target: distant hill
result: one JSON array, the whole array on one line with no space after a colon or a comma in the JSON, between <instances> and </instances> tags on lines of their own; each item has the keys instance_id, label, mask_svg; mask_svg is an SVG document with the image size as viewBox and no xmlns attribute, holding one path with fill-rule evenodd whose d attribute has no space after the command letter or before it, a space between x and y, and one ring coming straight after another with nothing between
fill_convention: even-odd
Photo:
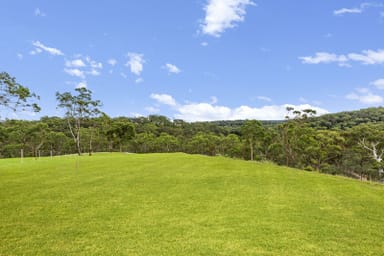
<instances>
[{"instance_id":1,"label":"distant hill","mask_svg":"<svg viewBox=\"0 0 384 256\"><path fill-rule=\"evenodd\" d=\"M362 109L354 111L347 111L336 113L328 114L317 117L310 118L309 121L312 127L322 129L339 129L343 130L360 124L367 123L373 123L384 122L384 107L377 107L375 108L370 108ZM216 125L220 127L226 128L232 131L238 131L243 124L244 124L245 120L224 120L222 121L218 121L206 122ZM285 120L260 120L264 126L274 126L285 122Z\"/></svg>"},{"instance_id":2,"label":"distant hill","mask_svg":"<svg viewBox=\"0 0 384 256\"><path fill-rule=\"evenodd\" d=\"M317 117L311 119L311 126L316 128L329 129L341 129L343 130L360 124L369 123L375 123L384 122L384 107L378 107L376 108L368 108L355 111L348 111L331 114L328 114Z\"/></svg>"}]
</instances>

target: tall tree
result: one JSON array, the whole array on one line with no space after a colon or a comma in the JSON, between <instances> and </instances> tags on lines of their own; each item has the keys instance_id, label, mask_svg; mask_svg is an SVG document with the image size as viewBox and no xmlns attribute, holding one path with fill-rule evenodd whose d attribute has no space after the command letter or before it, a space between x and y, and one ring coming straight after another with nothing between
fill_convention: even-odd
<instances>
[{"instance_id":1,"label":"tall tree","mask_svg":"<svg viewBox=\"0 0 384 256\"><path fill-rule=\"evenodd\" d=\"M42 147L47 139L47 133L49 132L48 125L44 123L40 122L35 122L37 123L32 123L28 128L26 132L26 144L30 147L32 155L35 157L38 157L40 148Z\"/></svg>"},{"instance_id":2,"label":"tall tree","mask_svg":"<svg viewBox=\"0 0 384 256\"><path fill-rule=\"evenodd\" d=\"M89 118L94 117L100 115L101 112L99 108L101 106L101 102L98 100L92 100L92 91L84 87L74 89L78 95L73 95L69 92L59 93L58 91L56 94L56 98L59 102L58 107L65 110L65 115L70 132L74 141L76 145L78 155L81 155L80 133L82 122L85 118Z\"/></svg>"},{"instance_id":3,"label":"tall tree","mask_svg":"<svg viewBox=\"0 0 384 256\"><path fill-rule=\"evenodd\" d=\"M247 120L241 128L241 132L243 137L247 142L250 150L250 158L252 162L254 159L254 151L255 147L258 142L264 135L264 129L260 121L254 120Z\"/></svg>"},{"instance_id":4,"label":"tall tree","mask_svg":"<svg viewBox=\"0 0 384 256\"><path fill-rule=\"evenodd\" d=\"M36 94L31 92L28 88L16 82L16 79L5 72L0 72L0 107L8 108L14 111L18 109L25 110L31 110L35 112L39 112L40 108L38 104L33 101L40 99Z\"/></svg>"},{"instance_id":5,"label":"tall tree","mask_svg":"<svg viewBox=\"0 0 384 256\"><path fill-rule=\"evenodd\" d=\"M135 136L135 129L134 124L127 120L125 121L120 120L122 121L114 121L110 127L106 132L106 136L111 146L116 143L119 147L119 151L122 152L123 150L123 144L131 139Z\"/></svg>"}]
</instances>

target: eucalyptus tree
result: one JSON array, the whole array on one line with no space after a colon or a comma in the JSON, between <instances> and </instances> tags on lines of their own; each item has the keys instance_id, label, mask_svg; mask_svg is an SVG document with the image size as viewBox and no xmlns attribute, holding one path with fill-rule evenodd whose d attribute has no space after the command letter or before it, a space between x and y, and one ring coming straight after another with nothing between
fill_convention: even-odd
<instances>
[{"instance_id":1,"label":"eucalyptus tree","mask_svg":"<svg viewBox=\"0 0 384 256\"><path fill-rule=\"evenodd\" d=\"M92 100L92 91L84 87L80 87L75 89L77 94L73 95L69 92L59 93L58 91L56 94L56 98L58 102L58 108L65 109L65 115L70 133L76 145L78 155L81 155L80 134L81 129L83 120L89 118L95 117L101 114L100 108L102 104L99 100Z\"/></svg>"},{"instance_id":2,"label":"eucalyptus tree","mask_svg":"<svg viewBox=\"0 0 384 256\"><path fill-rule=\"evenodd\" d=\"M39 106L34 100L39 100L39 96L31 92L30 89L16 82L16 79L5 72L0 72L0 106L14 111L20 110L24 111L29 110L29 111L38 112L41 110Z\"/></svg>"}]
</instances>

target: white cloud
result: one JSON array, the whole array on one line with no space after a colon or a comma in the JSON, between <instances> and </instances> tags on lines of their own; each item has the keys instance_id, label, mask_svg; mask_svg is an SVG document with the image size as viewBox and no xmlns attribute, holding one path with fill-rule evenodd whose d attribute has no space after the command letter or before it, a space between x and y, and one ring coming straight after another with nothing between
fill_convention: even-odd
<instances>
[{"instance_id":1,"label":"white cloud","mask_svg":"<svg viewBox=\"0 0 384 256\"><path fill-rule=\"evenodd\" d=\"M181 72L181 70L175 65L168 63L166 63L163 68L167 69L169 73L172 73L177 74Z\"/></svg>"},{"instance_id":2,"label":"white cloud","mask_svg":"<svg viewBox=\"0 0 384 256\"><path fill-rule=\"evenodd\" d=\"M201 41L201 46L205 47L208 46L208 42L204 42L206 41L202 42Z\"/></svg>"},{"instance_id":3,"label":"white cloud","mask_svg":"<svg viewBox=\"0 0 384 256\"><path fill-rule=\"evenodd\" d=\"M257 96L257 99L263 101L270 102L273 100L271 98L264 96Z\"/></svg>"},{"instance_id":4,"label":"white cloud","mask_svg":"<svg viewBox=\"0 0 384 256\"><path fill-rule=\"evenodd\" d=\"M109 65L110 64L111 66L115 66L117 64L117 60L112 58L113 59L110 59L107 61Z\"/></svg>"},{"instance_id":5,"label":"white cloud","mask_svg":"<svg viewBox=\"0 0 384 256\"><path fill-rule=\"evenodd\" d=\"M181 119L188 121L202 121L225 120L255 119L262 120L281 120L285 118L286 114L286 107L291 106L298 110L311 109L316 110L318 115L325 114L329 112L324 109L317 107L312 106L308 104L296 105L291 105L287 104L283 105L276 105L264 106L259 108L255 108L247 106L242 106L232 109L228 107L224 106L214 106L210 104L206 103L196 103L180 106L177 110L179 113L175 115L176 118Z\"/></svg>"},{"instance_id":6,"label":"white cloud","mask_svg":"<svg viewBox=\"0 0 384 256\"><path fill-rule=\"evenodd\" d=\"M377 51L373 50L364 50L360 53L351 53L344 55L339 55L332 53L323 52L319 52L315 53L315 56L309 56L299 57L303 64L317 64L326 63L324 64L332 63L336 63L342 67L349 67L351 66L350 62L354 61L366 65L384 64L384 49L378 49Z\"/></svg>"},{"instance_id":7,"label":"white cloud","mask_svg":"<svg viewBox=\"0 0 384 256\"><path fill-rule=\"evenodd\" d=\"M84 79L85 77L85 76L84 72L78 69L69 69L65 68L64 71L71 76L79 77L80 78Z\"/></svg>"},{"instance_id":8,"label":"white cloud","mask_svg":"<svg viewBox=\"0 0 384 256\"><path fill-rule=\"evenodd\" d=\"M383 90L384 88L384 79L378 79L370 83L373 85L378 89Z\"/></svg>"},{"instance_id":9,"label":"white cloud","mask_svg":"<svg viewBox=\"0 0 384 256\"><path fill-rule=\"evenodd\" d=\"M130 67L130 71L134 74L138 76L140 75L143 70L143 65L145 62L145 61L142 54L134 53L131 52L129 53L128 54L129 61L125 65Z\"/></svg>"},{"instance_id":10,"label":"white cloud","mask_svg":"<svg viewBox=\"0 0 384 256\"><path fill-rule=\"evenodd\" d=\"M373 94L369 89L365 88L360 88L346 95L346 99L353 100L357 101L364 104L371 105L379 104L383 102L383 98L379 95Z\"/></svg>"},{"instance_id":11,"label":"white cloud","mask_svg":"<svg viewBox=\"0 0 384 256\"><path fill-rule=\"evenodd\" d=\"M214 104L213 105L217 103L218 102L218 98L215 96L211 96L210 99L210 101L211 99L210 104Z\"/></svg>"},{"instance_id":12,"label":"white cloud","mask_svg":"<svg viewBox=\"0 0 384 256\"><path fill-rule=\"evenodd\" d=\"M35 16L41 17L45 17L47 15L38 8L35 8L34 13Z\"/></svg>"},{"instance_id":13,"label":"white cloud","mask_svg":"<svg viewBox=\"0 0 384 256\"><path fill-rule=\"evenodd\" d=\"M22 55L24 54L18 53L17 56L19 60L22 60L24 56Z\"/></svg>"},{"instance_id":14,"label":"white cloud","mask_svg":"<svg viewBox=\"0 0 384 256\"><path fill-rule=\"evenodd\" d=\"M76 88L87 88L87 82L85 81L81 81L83 82L79 82L76 86Z\"/></svg>"},{"instance_id":15,"label":"white cloud","mask_svg":"<svg viewBox=\"0 0 384 256\"><path fill-rule=\"evenodd\" d=\"M31 44L36 47L34 51L31 52L32 55L39 53L42 53L40 52L44 51L52 55L62 55L60 56L64 55L60 50L56 48L50 47L45 46L45 45L38 41L36 41Z\"/></svg>"},{"instance_id":16,"label":"white cloud","mask_svg":"<svg viewBox=\"0 0 384 256\"><path fill-rule=\"evenodd\" d=\"M67 67L63 70L68 74L72 76L75 76L80 78L85 79L86 75L98 76L101 74L102 64L102 63L93 60L88 56L84 57L81 55L76 55L74 59L65 61L65 67Z\"/></svg>"},{"instance_id":17,"label":"white cloud","mask_svg":"<svg viewBox=\"0 0 384 256\"><path fill-rule=\"evenodd\" d=\"M68 61L68 59L65 63L65 66L71 68L79 68L84 67L86 66L84 62L82 61L84 60L79 59L76 59L72 60Z\"/></svg>"},{"instance_id":18,"label":"white cloud","mask_svg":"<svg viewBox=\"0 0 384 256\"><path fill-rule=\"evenodd\" d=\"M286 115L286 108L289 106L293 107L298 110L311 109L316 110L318 115L329 113L327 110L307 104L295 105L286 104L282 105L272 105L255 108L247 106L243 106L232 108L225 106L221 106L215 105L217 102L205 103L196 103L178 104L174 98L170 95L164 94L151 94L150 97L158 102L158 103L170 106L176 111L175 118L190 121L202 121L225 120L253 119L264 120L283 120Z\"/></svg>"},{"instance_id":19,"label":"white cloud","mask_svg":"<svg viewBox=\"0 0 384 256\"><path fill-rule=\"evenodd\" d=\"M348 54L348 58L354 61L362 62L364 64L369 65L376 64L380 64L384 63L384 50L382 49L380 49L376 51L372 50L366 50L362 51L362 54L360 54L352 53Z\"/></svg>"},{"instance_id":20,"label":"white cloud","mask_svg":"<svg viewBox=\"0 0 384 256\"><path fill-rule=\"evenodd\" d=\"M182 119L188 121L200 121L221 120L228 120L228 117L231 116L231 111L228 107L220 106L215 106L208 103L195 103L193 104L189 104L180 106L177 110L179 113L174 116L178 119Z\"/></svg>"},{"instance_id":21,"label":"white cloud","mask_svg":"<svg viewBox=\"0 0 384 256\"><path fill-rule=\"evenodd\" d=\"M204 20L201 25L200 24L202 33L211 36L220 37L221 35L226 29L235 27L237 23L242 22L246 14L245 8L249 5L256 5L250 0L208 0L207 4L204 8L205 12L205 16Z\"/></svg>"},{"instance_id":22,"label":"white cloud","mask_svg":"<svg viewBox=\"0 0 384 256\"><path fill-rule=\"evenodd\" d=\"M151 94L150 97L151 98L155 100L159 103L166 105L172 106L176 106L177 104L175 100L171 95L163 94Z\"/></svg>"},{"instance_id":23,"label":"white cloud","mask_svg":"<svg viewBox=\"0 0 384 256\"><path fill-rule=\"evenodd\" d=\"M333 12L335 16L336 15L351 14L359 14L363 12L363 10L358 8L343 8L336 10Z\"/></svg>"}]
</instances>

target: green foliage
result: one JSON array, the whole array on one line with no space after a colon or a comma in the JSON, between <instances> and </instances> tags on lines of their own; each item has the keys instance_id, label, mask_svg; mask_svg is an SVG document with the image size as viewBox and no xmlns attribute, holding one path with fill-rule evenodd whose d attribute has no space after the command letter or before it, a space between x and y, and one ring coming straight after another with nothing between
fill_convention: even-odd
<instances>
[{"instance_id":1,"label":"green foliage","mask_svg":"<svg viewBox=\"0 0 384 256\"><path fill-rule=\"evenodd\" d=\"M38 104L33 101L40 99L36 94L31 92L30 89L16 82L16 79L5 72L0 72L0 107L8 108L14 111L19 109L24 110L30 110L34 112L39 112L40 108Z\"/></svg>"}]
</instances>

